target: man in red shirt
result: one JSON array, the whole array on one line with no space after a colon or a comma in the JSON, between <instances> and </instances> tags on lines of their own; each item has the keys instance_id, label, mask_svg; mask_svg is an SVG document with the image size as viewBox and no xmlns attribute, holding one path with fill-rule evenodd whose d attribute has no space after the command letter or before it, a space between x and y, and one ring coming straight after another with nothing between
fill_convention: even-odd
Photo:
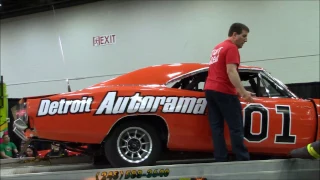
<instances>
[{"instance_id":1,"label":"man in red shirt","mask_svg":"<svg viewBox=\"0 0 320 180\"><path fill-rule=\"evenodd\" d=\"M216 162L221 162L228 161L228 157L224 134L224 119L225 119L229 127L232 146L232 150L236 155L237 160L242 161L249 160L250 158L247 148L243 141L244 139L242 113L242 109L238 95L240 96L245 100L249 102L253 102L251 93L245 90L241 82L238 72L238 68L240 64L240 59L239 50L247 40L247 36L249 32L249 28L245 25L240 23L233 23L230 28L227 39L216 46L213 50L210 59L208 76L205 85L205 93L208 104L209 118L212 134L214 149L214 154Z\"/></svg>"}]
</instances>

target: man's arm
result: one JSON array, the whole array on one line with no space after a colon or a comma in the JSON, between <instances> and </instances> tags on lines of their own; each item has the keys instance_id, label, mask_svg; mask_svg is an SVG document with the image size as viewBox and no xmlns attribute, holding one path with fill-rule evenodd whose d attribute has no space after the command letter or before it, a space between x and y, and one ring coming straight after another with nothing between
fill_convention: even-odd
<instances>
[{"instance_id":1,"label":"man's arm","mask_svg":"<svg viewBox=\"0 0 320 180\"><path fill-rule=\"evenodd\" d=\"M5 159L9 159L13 157L7 156L2 150L0 153L1 157Z\"/></svg>"},{"instance_id":2,"label":"man's arm","mask_svg":"<svg viewBox=\"0 0 320 180\"><path fill-rule=\"evenodd\" d=\"M237 67L240 63L240 58L238 50L236 47L229 48L226 54L226 63L227 73L229 78L231 82L237 90L241 97L243 97L246 101L253 102L253 100L251 96L251 93L247 92L243 86L237 70Z\"/></svg>"},{"instance_id":3,"label":"man's arm","mask_svg":"<svg viewBox=\"0 0 320 180\"><path fill-rule=\"evenodd\" d=\"M12 142L13 150L17 155L18 153L18 151L16 145L13 143Z\"/></svg>"},{"instance_id":4,"label":"man's arm","mask_svg":"<svg viewBox=\"0 0 320 180\"><path fill-rule=\"evenodd\" d=\"M231 82L235 87L240 95L241 96L243 96L246 91L241 82L241 80L238 73L237 69L237 65L235 64L227 64L227 73L229 78Z\"/></svg>"},{"instance_id":5,"label":"man's arm","mask_svg":"<svg viewBox=\"0 0 320 180\"><path fill-rule=\"evenodd\" d=\"M227 73L230 80L233 85L234 85L238 92L241 97L245 99L245 100L249 102L253 102L253 100L250 92L246 91L241 82L241 80L238 73L237 69L237 65L235 64L227 64Z\"/></svg>"}]
</instances>

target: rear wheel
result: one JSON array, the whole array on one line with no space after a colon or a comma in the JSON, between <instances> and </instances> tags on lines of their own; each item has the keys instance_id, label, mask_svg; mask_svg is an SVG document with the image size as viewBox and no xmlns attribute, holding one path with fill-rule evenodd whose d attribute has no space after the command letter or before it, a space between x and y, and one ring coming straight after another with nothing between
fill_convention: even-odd
<instances>
[{"instance_id":1,"label":"rear wheel","mask_svg":"<svg viewBox=\"0 0 320 180\"><path fill-rule=\"evenodd\" d=\"M161 148L161 142L156 130L153 126L148 124L144 124L140 122L134 121L129 121L119 125L112 131L110 135L107 139L105 145L105 152L106 156L110 163L114 167L124 167L145 166L154 165L158 159L162 151Z\"/></svg>"}]
</instances>

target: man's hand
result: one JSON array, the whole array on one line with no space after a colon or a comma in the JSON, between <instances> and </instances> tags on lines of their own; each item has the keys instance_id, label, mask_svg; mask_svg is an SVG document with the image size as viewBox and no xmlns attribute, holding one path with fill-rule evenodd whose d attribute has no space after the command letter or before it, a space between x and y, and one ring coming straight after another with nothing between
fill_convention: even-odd
<instances>
[{"instance_id":1,"label":"man's hand","mask_svg":"<svg viewBox=\"0 0 320 180\"><path fill-rule=\"evenodd\" d=\"M254 101L252 97L252 93L248 91L245 91L240 94L242 98L246 101L250 103L253 103Z\"/></svg>"},{"instance_id":2,"label":"man's hand","mask_svg":"<svg viewBox=\"0 0 320 180\"><path fill-rule=\"evenodd\" d=\"M239 93L241 95L239 96L245 99L245 100L249 102L253 102L252 95L251 97L251 92L246 91L241 82L241 80L238 73L236 64L227 64L227 70L228 76L231 82L235 87Z\"/></svg>"}]
</instances>

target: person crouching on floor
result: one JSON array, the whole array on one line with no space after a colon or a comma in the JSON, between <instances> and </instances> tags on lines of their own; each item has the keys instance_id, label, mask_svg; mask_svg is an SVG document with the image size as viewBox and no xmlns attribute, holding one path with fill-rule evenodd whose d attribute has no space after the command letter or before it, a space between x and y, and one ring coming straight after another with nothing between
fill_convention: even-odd
<instances>
[{"instance_id":1,"label":"person crouching on floor","mask_svg":"<svg viewBox=\"0 0 320 180\"><path fill-rule=\"evenodd\" d=\"M34 146L31 145L30 144L24 153L23 156L26 157L38 157L38 153Z\"/></svg>"},{"instance_id":2,"label":"person crouching on floor","mask_svg":"<svg viewBox=\"0 0 320 180\"><path fill-rule=\"evenodd\" d=\"M67 157L68 155L68 151L61 147L60 144L56 143L53 142L51 146L51 151L47 153L45 157Z\"/></svg>"}]
</instances>

